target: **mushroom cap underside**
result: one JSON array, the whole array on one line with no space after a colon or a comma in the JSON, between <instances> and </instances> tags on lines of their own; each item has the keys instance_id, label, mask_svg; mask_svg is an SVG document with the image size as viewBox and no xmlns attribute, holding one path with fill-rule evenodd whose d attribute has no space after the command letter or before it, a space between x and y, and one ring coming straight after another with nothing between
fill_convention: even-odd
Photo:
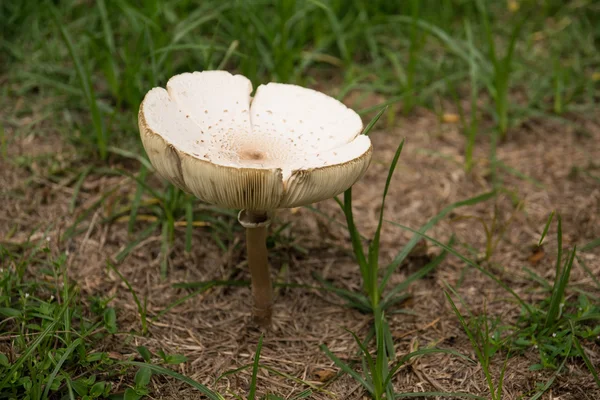
<instances>
[{"instance_id":1,"label":"mushroom cap underside","mask_svg":"<svg viewBox=\"0 0 600 400\"><path fill-rule=\"evenodd\" d=\"M176 75L169 80L166 89L156 88L149 91L141 104L138 121L143 145L153 166L160 175L183 190L208 203L230 208L257 210L268 210L306 205L333 197L349 188L364 174L370 163L372 151L370 139L362 134L362 122L357 114L338 101L319 92L293 85L271 83L259 86L253 99L249 96L253 88L247 78L222 71L206 71Z\"/></svg>"}]
</instances>

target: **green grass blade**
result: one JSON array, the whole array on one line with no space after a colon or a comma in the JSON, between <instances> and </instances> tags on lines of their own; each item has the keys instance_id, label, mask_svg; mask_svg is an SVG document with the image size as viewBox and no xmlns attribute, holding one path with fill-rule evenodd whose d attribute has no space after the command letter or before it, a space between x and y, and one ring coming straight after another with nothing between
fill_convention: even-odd
<instances>
[{"instance_id":1,"label":"green grass blade","mask_svg":"<svg viewBox=\"0 0 600 400\"><path fill-rule=\"evenodd\" d=\"M313 391L309 389L306 389L304 390L290 399L291 400L298 400L308 398L312 395Z\"/></svg>"},{"instance_id":2,"label":"green grass blade","mask_svg":"<svg viewBox=\"0 0 600 400\"><path fill-rule=\"evenodd\" d=\"M65 301L58 314L51 323L47 326L45 330L39 334L37 338L33 342L27 346L27 350L22 354L6 373L5 376L0 383L0 391L4 388L13 375L33 353L37 348L47 337L51 335L56 325L60 322L63 315L70 305L70 298Z\"/></svg>"},{"instance_id":3,"label":"green grass blade","mask_svg":"<svg viewBox=\"0 0 600 400\"><path fill-rule=\"evenodd\" d=\"M262 347L263 341L263 336L262 333L258 341L257 348L255 354L253 363L252 376L250 385L250 389L247 400L255 400L256 387L257 383L257 375L258 375L260 355Z\"/></svg>"},{"instance_id":4,"label":"green grass blade","mask_svg":"<svg viewBox=\"0 0 600 400\"><path fill-rule=\"evenodd\" d=\"M91 75L84 65L75 49L72 38L55 6L50 3L46 3L53 20L60 32L62 38L68 50L70 56L75 66L75 70L77 74L89 108L92 119L93 125L96 135L96 144L101 159L105 159L107 155L107 138L91 79Z\"/></svg>"},{"instance_id":5,"label":"green grass blade","mask_svg":"<svg viewBox=\"0 0 600 400\"><path fill-rule=\"evenodd\" d=\"M474 205L488 200L496 195L496 191L493 191L454 203L444 208L442 211L432 218L417 231L414 231L415 233L411 239L396 256L387 268L380 285L380 292L383 292L388 281L395 270L401 264L421 238L421 235L426 232L434 226L448 214L455 209L461 207Z\"/></svg>"},{"instance_id":6,"label":"green grass blade","mask_svg":"<svg viewBox=\"0 0 600 400\"><path fill-rule=\"evenodd\" d=\"M326 219L331 223L343 228L347 229L347 225L346 225L342 222L331 217L322 211L312 206L304 206L304 208L309 210L314 213ZM343 202L338 199L340 198L335 197L334 199L336 202L340 207L342 211L344 211L344 207ZM359 238L362 240L366 241L368 239L362 235L358 232Z\"/></svg>"},{"instance_id":7,"label":"green grass blade","mask_svg":"<svg viewBox=\"0 0 600 400\"><path fill-rule=\"evenodd\" d=\"M136 192L133 199L131 203L130 216L128 223L128 233L130 234L133 232L137 218L138 211L144 191L145 191L144 186L138 183L137 185ZM145 181L147 172L147 168L142 165L140 169L139 176L139 181Z\"/></svg>"},{"instance_id":8,"label":"green grass blade","mask_svg":"<svg viewBox=\"0 0 600 400\"><path fill-rule=\"evenodd\" d=\"M469 172L472 168L473 162L473 154L478 126L477 112L478 90L478 71L477 64L474 58L475 52L475 46L473 42L473 37L470 23L469 23L468 19L465 23L465 29L468 41L469 53L469 67L471 108L470 123L468 127L467 127L465 122L465 128L467 131L467 142L465 148L465 170Z\"/></svg>"},{"instance_id":9,"label":"green grass blade","mask_svg":"<svg viewBox=\"0 0 600 400\"><path fill-rule=\"evenodd\" d=\"M312 276L327 290L332 292L336 294L348 302L349 305L363 312L368 313L372 312L372 307L367 297L359 293L356 293L348 290L342 289L336 287L316 273L313 273Z\"/></svg>"},{"instance_id":10,"label":"green grass blade","mask_svg":"<svg viewBox=\"0 0 600 400\"><path fill-rule=\"evenodd\" d=\"M159 225L161 221L158 221L153 223L141 232L139 234L135 240L130 243L120 252L119 252L115 258L116 263L119 264L125 259L136 246L151 235L156 229Z\"/></svg>"},{"instance_id":11,"label":"green grass blade","mask_svg":"<svg viewBox=\"0 0 600 400\"><path fill-rule=\"evenodd\" d=\"M90 172L92 167L88 165L81 173L73 189L73 195L69 204L69 211L71 214L74 210L77 203L77 200L82 187L83 183Z\"/></svg>"},{"instance_id":12,"label":"green grass blade","mask_svg":"<svg viewBox=\"0 0 600 400\"><path fill-rule=\"evenodd\" d=\"M470 358L454 350L449 349L431 348L427 348L414 351L403 356L392 368L389 372L385 379L384 384L386 386L401 367L406 364L406 362L415 357L422 355L433 354L437 354L441 353L454 355L459 357L470 362L474 362Z\"/></svg>"},{"instance_id":13,"label":"green grass blade","mask_svg":"<svg viewBox=\"0 0 600 400\"><path fill-rule=\"evenodd\" d=\"M538 247L542 245L543 241L547 234L551 223L554 217L555 213L555 211L552 211L548 218L542 234L540 239L538 243Z\"/></svg>"},{"instance_id":14,"label":"green grass blade","mask_svg":"<svg viewBox=\"0 0 600 400\"><path fill-rule=\"evenodd\" d=\"M237 40L233 40L227 49L223 58L220 63L216 69L221 70L225 68L230 58L235 52L238 46L239 46L239 41Z\"/></svg>"},{"instance_id":15,"label":"green grass blade","mask_svg":"<svg viewBox=\"0 0 600 400\"><path fill-rule=\"evenodd\" d=\"M569 357L566 355L561 364L558 368L554 374L546 383L535 395L530 398L530 400L539 400L542 396L552 385L561 372L566 362ZM569 342L569 346L565 354L570 354L573 343L571 339Z\"/></svg>"},{"instance_id":16,"label":"green grass blade","mask_svg":"<svg viewBox=\"0 0 600 400\"><path fill-rule=\"evenodd\" d=\"M471 329L449 294L445 290L444 293L461 325L468 337L472 347L475 352L486 378L489 389L493 400L495 396L495 388L489 370L489 359L484 344L480 344L477 339L474 332ZM448 288L457 296L459 295L448 284ZM464 303L462 300L461 298L461 302Z\"/></svg>"},{"instance_id":17,"label":"green grass blade","mask_svg":"<svg viewBox=\"0 0 600 400\"><path fill-rule=\"evenodd\" d=\"M498 63L496 50L495 49L495 44L490 25L488 12L485 3L481 0L477 0L476 3L477 8L481 16L481 18L484 27L485 37L488 47L488 55L494 66L494 68L497 68Z\"/></svg>"},{"instance_id":18,"label":"green grass blade","mask_svg":"<svg viewBox=\"0 0 600 400\"><path fill-rule=\"evenodd\" d=\"M71 379L68 377L66 380L66 385L68 389L68 393L69 397L70 400L75 400L75 396L73 392L72 383Z\"/></svg>"},{"instance_id":19,"label":"green grass blade","mask_svg":"<svg viewBox=\"0 0 600 400\"><path fill-rule=\"evenodd\" d=\"M419 28L427 32L442 42L449 50L467 63L474 57L477 58L478 62L487 72L490 68L486 61L486 57L475 49L472 55L471 55L465 50L463 45L452 35L440 28L420 18L416 23ZM410 16L398 15L394 15L387 19L387 24L396 24L401 23L409 25L414 24L416 20ZM381 29L385 27L385 24L381 24L378 28Z\"/></svg>"},{"instance_id":20,"label":"green grass blade","mask_svg":"<svg viewBox=\"0 0 600 400\"><path fill-rule=\"evenodd\" d=\"M369 280L368 267L366 258L364 252L363 245L361 241L360 234L354 222L352 206L352 188L350 188L344 192L344 212L347 223L347 228L349 232L354 253L360 269L364 285Z\"/></svg>"},{"instance_id":21,"label":"green grass blade","mask_svg":"<svg viewBox=\"0 0 600 400\"><path fill-rule=\"evenodd\" d=\"M124 365L129 365L136 366L142 368L148 368L154 373L169 376L189 385L190 386L198 390L207 397L212 400L224 400L224 397L217 393L209 389L205 386L197 382L190 378L180 374L172 370L157 365L140 362L132 361L125 361L120 363Z\"/></svg>"},{"instance_id":22,"label":"green grass blade","mask_svg":"<svg viewBox=\"0 0 600 400\"><path fill-rule=\"evenodd\" d=\"M547 187L543 183L536 179L522 172L517 169L510 166L499 160L496 160L496 165L502 169L506 172L512 175L533 185L539 189L547 190Z\"/></svg>"},{"instance_id":23,"label":"green grass blade","mask_svg":"<svg viewBox=\"0 0 600 400\"><path fill-rule=\"evenodd\" d=\"M192 246L193 224L194 220L193 211L193 204L191 198L185 204L186 218L186 222L185 245L185 250L187 253L191 252Z\"/></svg>"},{"instance_id":24,"label":"green grass blade","mask_svg":"<svg viewBox=\"0 0 600 400\"><path fill-rule=\"evenodd\" d=\"M128 281L112 263L108 259L106 262L108 267L113 270L127 287L133 298L138 310L141 320L143 331L145 331L146 323L146 318L145 309L142 305L135 291L131 285Z\"/></svg>"},{"instance_id":25,"label":"green grass blade","mask_svg":"<svg viewBox=\"0 0 600 400\"><path fill-rule=\"evenodd\" d=\"M562 270L562 273L556 276L554 284L549 308L545 323L545 328L551 328L555 322L561 308L561 305L570 276L572 267L577 250L575 246L565 264Z\"/></svg>"},{"instance_id":26,"label":"green grass blade","mask_svg":"<svg viewBox=\"0 0 600 400\"><path fill-rule=\"evenodd\" d=\"M326 4L318 0L309 0L309 2L322 9L325 13L328 19L335 36L338 49L344 61L348 65L350 65L352 61L347 47L344 33L341 25L337 17L331 8Z\"/></svg>"},{"instance_id":27,"label":"green grass blade","mask_svg":"<svg viewBox=\"0 0 600 400\"><path fill-rule=\"evenodd\" d=\"M580 250L581 251L585 252L590 251L595 248L600 246L600 238L596 238L598 239L595 239L583 246Z\"/></svg>"},{"instance_id":28,"label":"green grass blade","mask_svg":"<svg viewBox=\"0 0 600 400\"><path fill-rule=\"evenodd\" d=\"M426 397L455 397L472 399L483 400L487 400L487 398L467 393L455 392L415 392L413 393L405 393L395 394L394 398L397 399L419 397L417 398Z\"/></svg>"},{"instance_id":29,"label":"green grass blade","mask_svg":"<svg viewBox=\"0 0 600 400\"><path fill-rule=\"evenodd\" d=\"M107 8L106 5L105 0L97 0L97 4L99 12L101 19L104 37L105 39L106 45L111 55L114 56L116 52L115 48L114 37L108 16Z\"/></svg>"},{"instance_id":30,"label":"green grass blade","mask_svg":"<svg viewBox=\"0 0 600 400\"><path fill-rule=\"evenodd\" d=\"M237 368L231 369L224 372L215 379L215 384L222 380L224 378L228 376L234 375L242 371L247 370L253 367L253 364L248 364Z\"/></svg>"},{"instance_id":31,"label":"green grass blade","mask_svg":"<svg viewBox=\"0 0 600 400\"><path fill-rule=\"evenodd\" d=\"M581 267L586 273L594 282L596 285L599 290L600 288L600 280L595 275L589 268L586 264L580 257L576 256L578 263Z\"/></svg>"},{"instance_id":32,"label":"green grass blade","mask_svg":"<svg viewBox=\"0 0 600 400\"><path fill-rule=\"evenodd\" d=\"M166 278L168 271L168 257L172 241L172 233L174 230L174 222L171 216L167 215L167 220L164 221L162 225L161 239L160 258L160 273L162 278Z\"/></svg>"},{"instance_id":33,"label":"green grass blade","mask_svg":"<svg viewBox=\"0 0 600 400\"><path fill-rule=\"evenodd\" d=\"M547 280L536 273L530 269L526 267L523 267L523 270L528 274L530 278L539 284L546 290L551 291L552 287Z\"/></svg>"},{"instance_id":34,"label":"green grass blade","mask_svg":"<svg viewBox=\"0 0 600 400\"><path fill-rule=\"evenodd\" d=\"M378 307L374 309L374 322L376 342L376 364L374 369L371 374L374 387L376 391L376 398L381 398L386 390L389 386L385 382L385 377L388 376L389 371L388 366L388 357L385 340L385 331L384 327L385 321L385 316L381 309Z\"/></svg>"},{"instance_id":35,"label":"green grass blade","mask_svg":"<svg viewBox=\"0 0 600 400\"><path fill-rule=\"evenodd\" d=\"M563 246L562 222L561 214L557 214L557 258L555 268L556 279L560 273L560 268L562 264Z\"/></svg>"},{"instance_id":36,"label":"green grass blade","mask_svg":"<svg viewBox=\"0 0 600 400\"><path fill-rule=\"evenodd\" d=\"M523 299L513 290L493 274L480 266L478 264L459 253L457 251L433 238L413 229L391 221L387 222L414 233L433 243L437 246L448 251L451 254L457 257L467 264L479 271L490 278L514 297L520 305L524 307L530 315L532 312L530 305L523 301Z\"/></svg>"},{"instance_id":37,"label":"green grass blade","mask_svg":"<svg viewBox=\"0 0 600 400\"><path fill-rule=\"evenodd\" d=\"M55 368L49 376L47 381L45 384L45 388L41 399L47 399L48 397L49 391L56 376L60 370L62 366L70 355L75 349L75 348L81 344L83 340L80 338L78 338L69 345L65 350L62 356L56 364Z\"/></svg>"},{"instance_id":38,"label":"green grass blade","mask_svg":"<svg viewBox=\"0 0 600 400\"><path fill-rule=\"evenodd\" d=\"M422 278L428 274L440 265L442 261L446 258L447 254L447 250L442 250L442 252L432 260L424 266L417 271L412 274L408 277L402 282L397 285L391 290L386 294L382 303L382 308L384 309L388 306L388 302L394 298L399 293L406 290L412 283ZM453 246L454 241L454 237L453 235L447 245L449 247Z\"/></svg>"},{"instance_id":39,"label":"green grass blade","mask_svg":"<svg viewBox=\"0 0 600 400\"><path fill-rule=\"evenodd\" d=\"M137 152L133 152L113 146L108 146L107 149L108 152L118 155L122 157L138 161L142 165L149 171L154 171L154 168L150 162L142 155Z\"/></svg>"},{"instance_id":40,"label":"green grass blade","mask_svg":"<svg viewBox=\"0 0 600 400\"><path fill-rule=\"evenodd\" d=\"M355 333L350 330L343 328L352 335L359 348L363 355L363 359L365 360L367 364L368 370L362 371L365 373L370 372L373 381L375 380L374 375L375 368L375 364L373 359L369 351ZM377 385L374 381L374 386L378 386Z\"/></svg>"},{"instance_id":41,"label":"green grass blade","mask_svg":"<svg viewBox=\"0 0 600 400\"><path fill-rule=\"evenodd\" d=\"M392 178L401 154L405 142L403 138L396 151L394 157L390 165L381 202L381 208L379 213L378 224L372 241L369 247L368 258L369 258L368 263L371 275L371 286L368 293L371 298L372 306L376 307L379 301L379 294L377 278L378 274L379 250L381 229L383 225L383 219L385 208L385 201L388 193Z\"/></svg>"},{"instance_id":42,"label":"green grass blade","mask_svg":"<svg viewBox=\"0 0 600 400\"><path fill-rule=\"evenodd\" d=\"M113 175L118 175L126 177L136 182L136 184L144 186L145 191L149 193L153 197L161 202L161 206L165 207L164 202L163 195L156 190L150 185L147 182L143 181L137 176L127 171L119 169L103 168L98 168L94 170L95 173L100 174L112 176ZM151 171L153 171L152 165L149 168L146 164L146 168Z\"/></svg>"},{"instance_id":43,"label":"green grass blade","mask_svg":"<svg viewBox=\"0 0 600 400\"><path fill-rule=\"evenodd\" d=\"M581 345L575 334L575 328L573 322L569 321L571 328L571 335L572 341L587 367L592 375L597 386L600 388L600 380L598 372L593 364L585 352L584 348Z\"/></svg>"},{"instance_id":44,"label":"green grass blade","mask_svg":"<svg viewBox=\"0 0 600 400\"><path fill-rule=\"evenodd\" d=\"M374 393L374 389L372 385L366 381L362 376L352 369L352 368L337 357L328 349L326 345L322 344L320 347L323 352L343 371L351 376L358 382L370 393Z\"/></svg>"},{"instance_id":45,"label":"green grass blade","mask_svg":"<svg viewBox=\"0 0 600 400\"><path fill-rule=\"evenodd\" d=\"M150 319L150 321L154 322L174 308L182 304L188 300L202 293L217 285L211 283L209 281L205 286L177 300L170 304L162 310L158 312L155 316Z\"/></svg>"},{"instance_id":46,"label":"green grass blade","mask_svg":"<svg viewBox=\"0 0 600 400\"><path fill-rule=\"evenodd\" d=\"M508 351L499 377L497 383L497 388L496 399L501 400L502 398L502 393L504 380L507 366L509 358L510 358L510 351Z\"/></svg>"},{"instance_id":47,"label":"green grass blade","mask_svg":"<svg viewBox=\"0 0 600 400\"><path fill-rule=\"evenodd\" d=\"M388 108L388 106L383 106L379 111L371 120L364 129L362 133L362 135L366 135L368 136L370 132L375 125ZM403 139L402 144L404 141Z\"/></svg>"}]
</instances>

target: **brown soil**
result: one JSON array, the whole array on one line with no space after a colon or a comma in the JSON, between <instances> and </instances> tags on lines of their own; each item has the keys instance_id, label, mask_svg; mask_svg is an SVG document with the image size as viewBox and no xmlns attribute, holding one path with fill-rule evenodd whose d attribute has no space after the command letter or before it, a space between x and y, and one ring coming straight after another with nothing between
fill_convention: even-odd
<instances>
[{"instance_id":1,"label":"brown soil","mask_svg":"<svg viewBox=\"0 0 600 400\"><path fill-rule=\"evenodd\" d=\"M600 236L600 184L590 173L600 176L600 127L598 119L577 122L584 130L536 119L514 131L498 149L498 159L537 181L538 185L505 172L501 176L507 191L487 203L459 209L428 233L443 242L455 234L460 252L469 255L468 247L481 254L486 247L482 219L489 224L494 217L506 228L489 262L482 263L528 301L537 302L545 296L522 269L526 266L547 279L553 279L556 248L555 223L552 227L537 261L532 259L532 246L538 241L549 213L555 209L563 216L564 246L582 245ZM131 242L126 221L103 222L104 217L133 198L137 186L126 177L104 175L93 170L84 181L74 212L68 211L78 175L68 168L59 180L49 178L49 171L71 166L82 166L75 149L59 140L56 134L16 136L20 121L16 116L7 129L9 158L0 163L0 240L5 243L23 244L35 227L34 241L49 236L54 251L69 251L69 271L85 296L115 297L111 304L117 309L120 332L140 331L140 320L132 296L116 274L106 268L106 259L112 259ZM409 118L397 117L398 127L372 133L374 160L365 177L354 187L356 223L368 238L375 228L388 165L402 137L407 140L386 204L386 218L416 229L448 204L491 190L487 140L477 143L475 170L467 175L462 168L464 138L456 124L441 124L431 112L419 111ZM251 363L260 333L251 323L249 287L215 287L184 302L151 324L148 337L127 333L118 334L102 346L118 359L133 356L137 345L186 355L189 361L176 370L223 393L246 394L250 379L249 370L225 378L215 385L213 380L225 371ZM344 327L365 338L372 318L345 306L339 298L328 292L297 288L277 289L273 328L265 333L261 362L281 372L320 386L338 370L319 348L322 343L344 361L358 360L356 344ZM398 307L411 313L388 313L398 358L411 350L435 344L474 357L473 349L444 296L445 282L455 285L474 313L487 312L513 323L520 310L503 289L455 257L448 257L434 273L410 286L411 299ZM215 244L210 227L199 227L194 231L192 252L184 253L184 228L179 228L169 258L168 278L162 280L159 272L161 239L159 230L142 242L117 266L141 298L146 296L151 317L193 290L172 288L175 283L228 279L249 280L244 263L243 232L237 228L226 253ZM307 209L280 212L275 228L289 221L288 239L271 252L272 272L277 281L318 286L312 274L318 273L339 287L360 291L360 280L344 228ZM481 366L447 355L424 356L399 371L393 382L398 392L459 391L487 397L488 392ZM546 383L554 371L529 372L528 366L539 361L535 349L509 359L504 385L505 399L529 397L538 383ZM600 392L581 360L573 360L542 399L599 399ZM367 397L358 383L346 374L328 381L315 399L361 399ZM259 374L259 394L272 393L288 398L307 387L263 370ZM157 376L152 380L153 398L202 398L197 391L179 382ZM412 234L386 223L382 237L382 266L391 260ZM439 251L436 247L421 245L395 273L390 284L398 283ZM577 265L572 271L572 285L600 294ZM78 224L81 233L62 243L57 238L88 208L92 211ZM600 253L597 249L580 255L595 274L600 277ZM341 212L332 200L315 206L325 214L343 223ZM599 343L586 343L592 363L600 365ZM498 353L492 366L497 378L506 354ZM137 169L131 161L114 159L112 167ZM135 228L138 233L151 223L140 219ZM100 207L90 208L112 190ZM156 176L148 179L156 187L161 185ZM234 228L236 221L225 219Z\"/></svg>"}]
</instances>

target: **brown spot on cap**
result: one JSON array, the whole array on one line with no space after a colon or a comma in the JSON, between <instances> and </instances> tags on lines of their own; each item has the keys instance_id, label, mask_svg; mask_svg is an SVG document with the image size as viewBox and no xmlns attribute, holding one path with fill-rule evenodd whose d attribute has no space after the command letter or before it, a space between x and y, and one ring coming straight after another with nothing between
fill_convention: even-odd
<instances>
[{"instance_id":1,"label":"brown spot on cap","mask_svg":"<svg viewBox=\"0 0 600 400\"><path fill-rule=\"evenodd\" d=\"M238 153L238 154L241 160L254 161L266 160L266 154L258 150L243 150Z\"/></svg>"}]
</instances>

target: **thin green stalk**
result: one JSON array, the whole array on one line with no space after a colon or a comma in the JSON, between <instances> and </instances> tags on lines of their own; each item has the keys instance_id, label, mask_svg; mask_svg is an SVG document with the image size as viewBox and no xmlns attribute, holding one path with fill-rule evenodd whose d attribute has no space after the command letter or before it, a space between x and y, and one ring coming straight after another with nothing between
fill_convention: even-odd
<instances>
[{"instance_id":1,"label":"thin green stalk","mask_svg":"<svg viewBox=\"0 0 600 400\"><path fill-rule=\"evenodd\" d=\"M39 336L30 344L28 346L24 353L11 365L10 369L6 372L5 376L0 383L0 391L5 388L6 384L12 379L14 372L18 370L29 358L36 350L44 340L51 336L55 328L70 305L70 301L65 301L60 310L53 320Z\"/></svg>"},{"instance_id":2,"label":"thin green stalk","mask_svg":"<svg viewBox=\"0 0 600 400\"><path fill-rule=\"evenodd\" d=\"M164 368L164 367L152 364L134 361L125 361L120 364L126 365L130 365L135 366L142 368L146 368L150 369L153 373L169 376L189 385L190 386L200 391L204 395L211 400L224 400L224 397L217 393L209 389L204 385L201 384L186 376L180 374L170 369Z\"/></svg>"},{"instance_id":3,"label":"thin green stalk","mask_svg":"<svg viewBox=\"0 0 600 400\"><path fill-rule=\"evenodd\" d=\"M422 235L434 226L456 208L477 204L488 200L492 198L497 194L493 191L464 200L452 204L446 207L433 217L416 232L410 240L395 257L392 261L386 268L383 279L381 281L379 291L383 292L390 278L394 272L401 264L420 240Z\"/></svg>"},{"instance_id":4,"label":"thin green stalk","mask_svg":"<svg viewBox=\"0 0 600 400\"><path fill-rule=\"evenodd\" d=\"M485 378L489 388L492 400L496 400L496 391L489 367L490 361L489 355L484 347L480 345L475 335L477 335L470 328L468 324L452 299L448 293L445 290L444 293L461 325L468 337L472 347L475 352L484 373ZM449 289L453 291L455 295L459 296L450 286ZM488 333L484 331L483 335L487 335Z\"/></svg>"},{"instance_id":5,"label":"thin green stalk","mask_svg":"<svg viewBox=\"0 0 600 400\"><path fill-rule=\"evenodd\" d=\"M565 263L560 274L556 276L554 285L552 291L552 295L548 312L545 323L545 328L551 328L554 324L562 308L562 304L565 293L566 287L570 278L570 274L577 250L576 245L572 250L571 254Z\"/></svg>"},{"instance_id":6,"label":"thin green stalk","mask_svg":"<svg viewBox=\"0 0 600 400\"><path fill-rule=\"evenodd\" d=\"M132 295L133 299L137 306L138 311L141 320L142 334L146 335L148 331L147 322L147 318L146 301L143 307L135 291L131 285L128 281L112 263L107 259L107 266L115 272L126 286Z\"/></svg>"},{"instance_id":7,"label":"thin green stalk","mask_svg":"<svg viewBox=\"0 0 600 400\"><path fill-rule=\"evenodd\" d=\"M247 399L250 400L255 400L256 387L257 383L257 378L259 367L260 355L263 343L263 335L261 335L259 339L254 358L253 364L252 375L250 386L250 390Z\"/></svg>"},{"instance_id":8,"label":"thin green stalk","mask_svg":"<svg viewBox=\"0 0 600 400\"><path fill-rule=\"evenodd\" d=\"M87 104L91 113L93 125L96 135L96 144L101 160L106 159L107 153L107 145L108 139L101 113L99 109L97 100L92 82L91 74L82 61L75 48L72 37L62 19L55 6L50 3L46 3L53 20L60 32L62 38L67 48L71 58L75 66L75 70L79 79L81 87L84 93Z\"/></svg>"},{"instance_id":9,"label":"thin green stalk","mask_svg":"<svg viewBox=\"0 0 600 400\"><path fill-rule=\"evenodd\" d=\"M470 98L471 102L470 107L470 118L469 127L465 126L467 133L467 143L465 149L465 171L471 171L473 164L473 154L478 127L477 110L478 91L477 80L478 69L475 61L474 50L475 46L474 46L471 28L469 21L465 21L465 27L469 48L469 65L470 87Z\"/></svg>"},{"instance_id":10,"label":"thin green stalk","mask_svg":"<svg viewBox=\"0 0 600 400\"><path fill-rule=\"evenodd\" d=\"M404 144L404 140L402 140L396 151L393 159L390 165L382 198L381 207L379 214L378 225L373 239L369 247L368 258L368 262L370 273L370 288L368 294L370 298L373 309L375 309L379 306L380 295L378 279L379 265L379 252L381 231L383 224L383 218L385 207L385 202L394 172L396 169Z\"/></svg>"}]
</instances>

